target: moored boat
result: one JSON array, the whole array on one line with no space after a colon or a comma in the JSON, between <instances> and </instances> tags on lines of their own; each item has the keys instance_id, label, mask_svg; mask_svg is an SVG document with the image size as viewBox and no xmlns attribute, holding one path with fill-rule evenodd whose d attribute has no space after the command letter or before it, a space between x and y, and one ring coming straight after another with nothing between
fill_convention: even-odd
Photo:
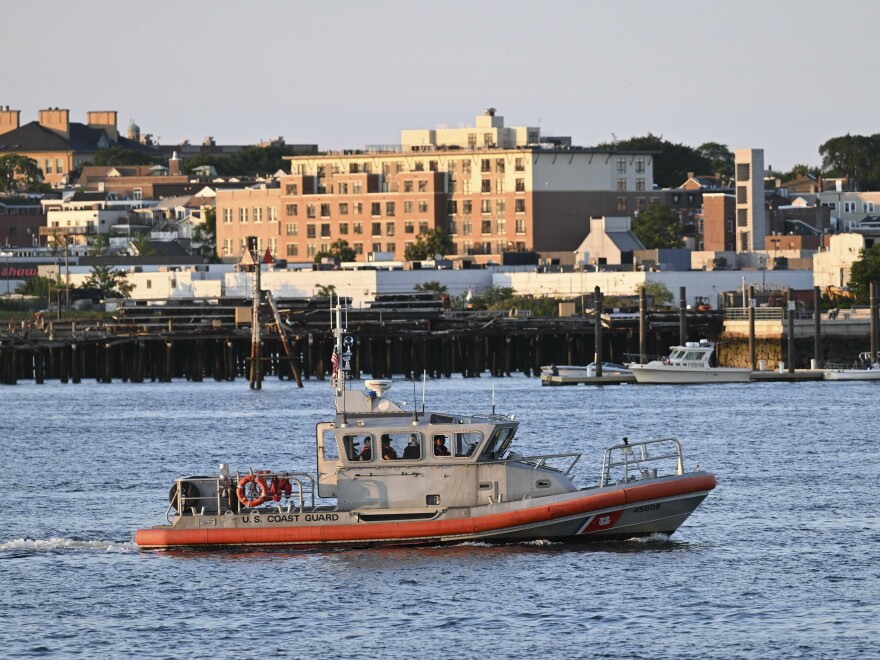
<instances>
[{"instance_id":1,"label":"moored boat","mask_svg":"<svg viewBox=\"0 0 880 660\"><path fill-rule=\"evenodd\" d=\"M823 374L823 380L845 380L850 381L855 380L866 381L864 380L880 381L880 356L874 355L873 357L870 352L864 352L858 355L858 360L853 364L838 364L830 363L825 366Z\"/></svg>"},{"instance_id":2,"label":"moored boat","mask_svg":"<svg viewBox=\"0 0 880 660\"><path fill-rule=\"evenodd\" d=\"M712 366L711 361L715 346L706 339L695 342L687 342L682 346L671 346L669 356L642 361L634 361L626 365L635 377L637 383L658 384L696 384L719 383L739 383L748 382L751 376L751 370L747 368L721 367Z\"/></svg>"},{"instance_id":3,"label":"moored boat","mask_svg":"<svg viewBox=\"0 0 880 660\"><path fill-rule=\"evenodd\" d=\"M456 543L465 541L510 542L537 540L576 542L674 533L716 485L715 476L699 470L686 471L681 444L674 438L619 442L605 450L599 483L589 488L577 488L572 473L581 453L552 453L525 457L510 450L520 423L513 415L466 415L436 411L408 410L388 397L391 381L367 381L365 389L354 389L347 378L353 338L341 329L341 312L337 306L334 388L335 417L316 426L317 475L283 471L232 472L223 464L216 476L180 478L172 486L164 524L136 531L135 540L142 548L253 546L332 547Z\"/></svg>"}]
</instances>

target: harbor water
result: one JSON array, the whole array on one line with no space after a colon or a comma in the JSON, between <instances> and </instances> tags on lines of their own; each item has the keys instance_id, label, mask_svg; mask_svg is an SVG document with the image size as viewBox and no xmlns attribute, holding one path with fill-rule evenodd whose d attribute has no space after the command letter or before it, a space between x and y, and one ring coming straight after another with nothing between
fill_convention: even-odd
<instances>
[{"instance_id":1,"label":"harbor water","mask_svg":"<svg viewBox=\"0 0 880 660\"><path fill-rule=\"evenodd\" d=\"M877 657L880 613L880 517L877 513L879 461L878 383L758 383L716 386L619 386L542 388L536 378L429 380L428 408L490 413L493 402L498 413L516 413L522 424L513 448L521 454L583 451L575 471L580 486L598 483L603 448L624 438L676 436L683 442L687 470L699 465L717 476L719 485L674 536L575 547L540 543L496 547L477 543L417 549L282 550L142 552L132 542L135 529L163 522L169 487L180 476L215 474L218 467L314 471L314 429L333 406L329 384L311 381L300 391L291 382L265 381L262 391L250 391L245 383L96 384L25 383L0 389L0 432L6 488L0 528L0 637L3 657L316 657L787 658ZM399 380L389 394L391 399L421 402L421 388Z\"/></svg>"}]
</instances>

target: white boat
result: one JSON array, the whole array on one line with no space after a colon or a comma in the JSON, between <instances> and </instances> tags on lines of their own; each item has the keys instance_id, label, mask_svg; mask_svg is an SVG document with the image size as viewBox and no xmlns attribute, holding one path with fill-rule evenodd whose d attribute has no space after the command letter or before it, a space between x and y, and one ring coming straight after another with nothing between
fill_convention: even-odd
<instances>
[{"instance_id":1,"label":"white boat","mask_svg":"<svg viewBox=\"0 0 880 660\"><path fill-rule=\"evenodd\" d=\"M750 381L751 370L747 368L739 368L711 366L711 360L715 346L705 339L698 342L687 342L682 346L671 346L669 356L651 360L644 363L634 361L626 365L635 377L637 383L656 384L695 384L718 383L741 383Z\"/></svg>"},{"instance_id":2,"label":"white boat","mask_svg":"<svg viewBox=\"0 0 880 660\"><path fill-rule=\"evenodd\" d=\"M542 377L551 376L571 377L575 378L582 377L596 377L596 363L593 362L585 366L577 365L550 365L541 367ZM614 363L606 362L602 362L602 376L617 375L630 375L631 371L626 366Z\"/></svg>"},{"instance_id":3,"label":"white boat","mask_svg":"<svg viewBox=\"0 0 880 660\"><path fill-rule=\"evenodd\" d=\"M837 381L842 380L854 381L875 380L880 381L880 361L877 356L872 357L869 351L860 354L856 363L848 365L830 363L825 367L823 375L823 380L833 380Z\"/></svg>"},{"instance_id":4,"label":"white boat","mask_svg":"<svg viewBox=\"0 0 880 660\"><path fill-rule=\"evenodd\" d=\"M277 546L288 547L344 547L401 545L432 545L473 541L504 543L541 540L576 543L674 533L716 485L715 476L700 470L686 471L680 442L674 438L617 442L605 450L599 482L585 489L575 486L572 471L581 453L553 453L525 457L510 450L520 422L512 415L454 413L409 409L387 397L391 381L366 382L366 390L352 388L348 378L354 338L341 329L342 313L337 305L335 363L339 366L332 380L335 416L315 425L316 475L281 470L233 471L224 463L214 476L182 478L172 484L164 523L136 531L135 540L141 548ZM554 429L539 430L552 438Z\"/></svg>"}]
</instances>

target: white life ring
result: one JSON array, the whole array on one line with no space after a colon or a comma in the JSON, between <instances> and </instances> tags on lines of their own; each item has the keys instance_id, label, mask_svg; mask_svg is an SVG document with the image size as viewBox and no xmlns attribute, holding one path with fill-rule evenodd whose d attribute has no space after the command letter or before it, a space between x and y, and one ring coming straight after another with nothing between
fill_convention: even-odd
<instances>
[{"instance_id":1,"label":"white life ring","mask_svg":"<svg viewBox=\"0 0 880 660\"><path fill-rule=\"evenodd\" d=\"M670 364L670 360L669 357L665 356L661 358L661 363L664 365L668 365Z\"/></svg>"}]
</instances>

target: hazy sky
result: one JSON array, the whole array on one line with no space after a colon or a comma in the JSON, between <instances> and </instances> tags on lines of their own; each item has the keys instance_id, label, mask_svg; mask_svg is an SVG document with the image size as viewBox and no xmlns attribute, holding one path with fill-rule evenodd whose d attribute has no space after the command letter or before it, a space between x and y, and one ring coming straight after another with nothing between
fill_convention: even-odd
<instances>
[{"instance_id":1,"label":"hazy sky","mask_svg":"<svg viewBox=\"0 0 880 660\"><path fill-rule=\"evenodd\" d=\"M833 136L880 133L875 69L880 58L880 2L839 0L835 3L739 0L722 3L700 1L590 2L457 1L284 2L80 0L73 2L11 0L3 5L4 27L0 48L0 103L22 111L22 124L35 119L38 109L57 106L71 109L71 120L84 122L86 111L116 109L123 132L131 119L166 145L213 135L218 143L248 144L280 135L291 143L317 143L321 149L358 148L368 144L399 144L401 129L469 125L487 106L495 107L507 125L539 125L545 135L570 135L581 147L650 133L694 147L711 140L735 148L764 148L766 165L782 171L798 163L820 165L818 146Z\"/></svg>"}]
</instances>

